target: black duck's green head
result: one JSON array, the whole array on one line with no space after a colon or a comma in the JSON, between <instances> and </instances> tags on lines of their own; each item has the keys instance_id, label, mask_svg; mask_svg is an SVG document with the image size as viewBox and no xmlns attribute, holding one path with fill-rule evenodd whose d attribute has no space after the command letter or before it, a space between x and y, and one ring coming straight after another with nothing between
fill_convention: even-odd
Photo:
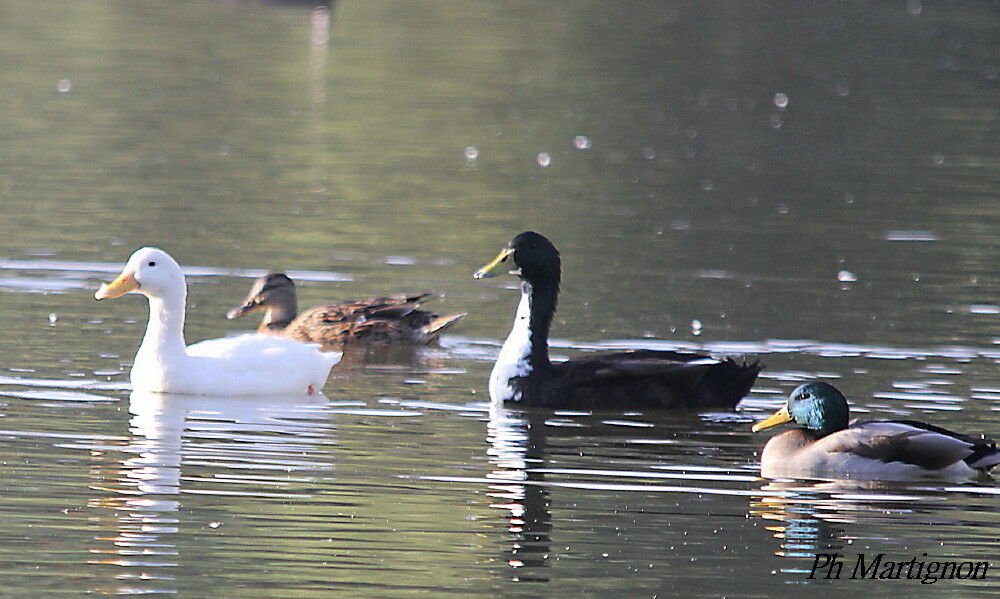
<instances>
[{"instance_id":1,"label":"black duck's green head","mask_svg":"<svg viewBox=\"0 0 1000 599\"><path fill-rule=\"evenodd\" d=\"M500 266L510 258L516 268L508 271L533 285L548 283L558 286L561 274L561 269L559 252L551 242L541 234L531 231L526 231L515 236L498 254L493 260L475 272L473 276L478 279L489 278L500 274Z\"/></svg>"},{"instance_id":2,"label":"black duck's green head","mask_svg":"<svg viewBox=\"0 0 1000 599\"><path fill-rule=\"evenodd\" d=\"M846 399L840 391L831 385L824 382L810 382L797 387L790 395L785 406L768 418L753 425L753 433L793 420L804 428L826 435L847 428L849 419L849 407Z\"/></svg>"},{"instance_id":3,"label":"black duck's green head","mask_svg":"<svg viewBox=\"0 0 1000 599\"><path fill-rule=\"evenodd\" d=\"M296 302L294 284L288 276L280 272L271 272L255 280L248 294L241 305L233 308L226 315L228 319L235 319L255 310L271 307L279 307L283 308L289 305L294 306Z\"/></svg>"}]
</instances>

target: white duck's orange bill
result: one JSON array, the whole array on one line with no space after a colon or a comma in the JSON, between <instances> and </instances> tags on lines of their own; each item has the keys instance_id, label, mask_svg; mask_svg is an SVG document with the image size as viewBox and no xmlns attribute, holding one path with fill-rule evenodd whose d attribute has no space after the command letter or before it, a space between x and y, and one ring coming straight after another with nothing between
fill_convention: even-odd
<instances>
[{"instance_id":1,"label":"white duck's orange bill","mask_svg":"<svg viewBox=\"0 0 1000 599\"><path fill-rule=\"evenodd\" d=\"M123 272L111 282L103 284L95 294L95 299L100 300L110 298L116 298L121 296L140 287L139 283L132 274Z\"/></svg>"}]
</instances>

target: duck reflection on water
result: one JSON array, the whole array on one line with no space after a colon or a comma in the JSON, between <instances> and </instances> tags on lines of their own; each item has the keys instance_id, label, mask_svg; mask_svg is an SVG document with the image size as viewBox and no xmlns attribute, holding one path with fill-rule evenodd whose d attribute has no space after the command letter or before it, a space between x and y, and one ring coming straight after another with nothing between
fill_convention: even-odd
<instances>
[{"instance_id":1,"label":"duck reflection on water","mask_svg":"<svg viewBox=\"0 0 1000 599\"><path fill-rule=\"evenodd\" d=\"M490 447L487 452L493 469L486 477L497 481L489 486L488 495L494 500L490 506L507 512L510 549L503 554L503 561L513 568L545 568L550 550L552 524L549 490L543 485L526 483L545 482L545 473L535 471L546 463L545 413L509 409L491 401L487 434ZM529 575L515 574L518 580L548 580L535 572Z\"/></svg>"},{"instance_id":2,"label":"duck reflection on water","mask_svg":"<svg viewBox=\"0 0 1000 599\"><path fill-rule=\"evenodd\" d=\"M323 396L205 396L133 392L129 400L131 442L115 449L123 456L108 479L95 482L91 487L100 493L87 503L100 511L95 520L102 530L96 536L89 563L125 567L127 572L115 572L115 583L98 582L93 591L103 593L142 588L144 592L173 592L171 569L179 564L180 548L172 537L181 531L182 520L176 513L182 508L183 494L242 495L288 499L303 496L283 489L309 479L315 473L332 469L334 464L309 457L320 444L332 443L332 426L328 419L329 400ZM260 491L254 480L266 482L267 491ZM94 469L103 478L106 468Z\"/></svg>"}]
</instances>

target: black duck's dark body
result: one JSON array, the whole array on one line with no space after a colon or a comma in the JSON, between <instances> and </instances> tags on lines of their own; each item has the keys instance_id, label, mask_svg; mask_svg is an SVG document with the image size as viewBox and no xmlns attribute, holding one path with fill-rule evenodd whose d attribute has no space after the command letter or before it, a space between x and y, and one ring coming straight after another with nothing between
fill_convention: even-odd
<instances>
[{"instance_id":1,"label":"black duck's dark body","mask_svg":"<svg viewBox=\"0 0 1000 599\"><path fill-rule=\"evenodd\" d=\"M535 370L528 376L511 379L510 384L515 391L516 404L557 409L571 408L595 410L648 409L690 409L717 408L732 409L749 391L760 370L757 364L740 364L728 358L716 363L707 363L707 356L663 351L639 350L630 352L608 353L585 357Z\"/></svg>"}]
</instances>

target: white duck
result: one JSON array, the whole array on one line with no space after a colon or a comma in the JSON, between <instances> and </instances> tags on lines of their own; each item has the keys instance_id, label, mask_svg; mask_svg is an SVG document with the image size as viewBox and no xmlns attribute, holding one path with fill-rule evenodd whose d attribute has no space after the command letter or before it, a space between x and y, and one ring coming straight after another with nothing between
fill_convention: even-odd
<instances>
[{"instance_id":1,"label":"white duck","mask_svg":"<svg viewBox=\"0 0 1000 599\"><path fill-rule=\"evenodd\" d=\"M145 335L135 357L130 375L132 387L136 391L207 395L243 395L310 394L321 390L332 366L340 360L342 352L320 352L317 345L303 343L279 337L254 334L207 340L186 347L183 335L186 293L186 283L179 265L169 254L157 248L145 247L134 252L119 275L112 282L102 285L95 295L96 300L119 297L130 292L140 293L148 299L150 316Z\"/></svg>"}]
</instances>

